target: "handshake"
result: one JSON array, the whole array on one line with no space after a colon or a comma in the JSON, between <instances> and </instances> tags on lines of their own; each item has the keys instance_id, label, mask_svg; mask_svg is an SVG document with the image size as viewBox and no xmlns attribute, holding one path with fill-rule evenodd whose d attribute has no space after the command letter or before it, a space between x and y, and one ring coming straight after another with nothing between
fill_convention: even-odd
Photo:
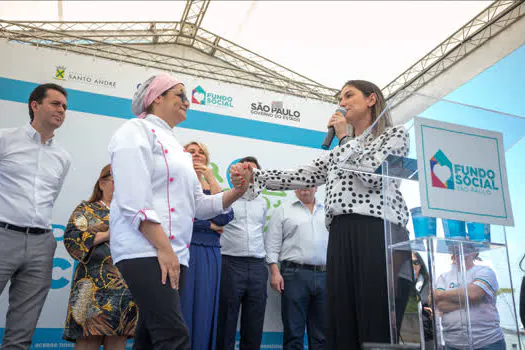
<instances>
[{"instance_id":1,"label":"handshake","mask_svg":"<svg viewBox=\"0 0 525 350\"><path fill-rule=\"evenodd\" d=\"M230 167L230 178L233 185L235 189L241 190L244 192L246 191L250 183L253 183L253 168L256 168L256 165L250 162L239 163L235 164Z\"/></svg>"}]
</instances>

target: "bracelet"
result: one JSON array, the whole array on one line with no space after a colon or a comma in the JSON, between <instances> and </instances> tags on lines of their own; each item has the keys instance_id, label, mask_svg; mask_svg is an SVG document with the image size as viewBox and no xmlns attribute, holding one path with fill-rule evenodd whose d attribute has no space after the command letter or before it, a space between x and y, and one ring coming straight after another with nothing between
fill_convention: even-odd
<instances>
[{"instance_id":1,"label":"bracelet","mask_svg":"<svg viewBox=\"0 0 525 350\"><path fill-rule=\"evenodd\" d=\"M339 144L340 147L346 139L349 138L349 135L348 135L344 136L344 137L340 139Z\"/></svg>"}]
</instances>

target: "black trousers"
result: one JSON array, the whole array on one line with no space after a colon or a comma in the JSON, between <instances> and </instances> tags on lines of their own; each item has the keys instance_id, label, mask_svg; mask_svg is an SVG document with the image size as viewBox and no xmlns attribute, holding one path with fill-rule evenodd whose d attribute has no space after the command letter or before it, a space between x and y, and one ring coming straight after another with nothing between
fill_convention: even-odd
<instances>
[{"instance_id":1,"label":"black trousers","mask_svg":"<svg viewBox=\"0 0 525 350\"><path fill-rule=\"evenodd\" d=\"M235 350L237 324L240 310L241 310L239 350L260 350L262 337L267 296L268 269L263 258L245 257L238 257L222 255L222 267L216 345L216 350Z\"/></svg>"},{"instance_id":2,"label":"black trousers","mask_svg":"<svg viewBox=\"0 0 525 350\"><path fill-rule=\"evenodd\" d=\"M139 310L139 319L136 327L133 350L161 350L190 349L190 341L189 332L182 315L180 304L179 292L171 287L168 279L163 286L161 282L161 272L157 257L147 257L120 261L116 264L131 292ZM186 267L181 265L179 288L182 289Z\"/></svg>"},{"instance_id":3,"label":"black trousers","mask_svg":"<svg viewBox=\"0 0 525 350\"><path fill-rule=\"evenodd\" d=\"M405 311L411 292L414 288L414 281L403 278L397 278L397 290L395 298L396 325L397 327L397 337L399 340L403 320Z\"/></svg>"},{"instance_id":4,"label":"black trousers","mask_svg":"<svg viewBox=\"0 0 525 350\"><path fill-rule=\"evenodd\" d=\"M327 268L326 285L327 307L326 349L332 350L351 349L360 349L363 343L369 342L380 343L390 343L390 326L388 306L388 296L384 232L384 221L378 218L354 214L336 216L331 223L327 254ZM405 252L395 258L394 274L397 276L400 266L406 259L410 259L410 252ZM408 239L408 234L405 229L395 226L393 234L404 237L398 239Z\"/></svg>"}]
</instances>

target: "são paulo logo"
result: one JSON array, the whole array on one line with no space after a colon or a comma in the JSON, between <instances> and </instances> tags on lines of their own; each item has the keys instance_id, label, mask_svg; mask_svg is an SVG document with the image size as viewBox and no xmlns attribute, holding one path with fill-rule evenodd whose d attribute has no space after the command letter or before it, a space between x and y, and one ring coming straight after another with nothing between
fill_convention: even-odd
<instances>
[{"instance_id":1,"label":"s\u00e3o paulo logo","mask_svg":"<svg viewBox=\"0 0 525 350\"><path fill-rule=\"evenodd\" d=\"M499 183L496 177L496 172L492 169L462 164L453 164L450 160L440 148L430 160L431 179L433 187L438 188L468 192L475 192L486 195L490 194L494 191L499 191Z\"/></svg>"},{"instance_id":2,"label":"s\u00e3o paulo logo","mask_svg":"<svg viewBox=\"0 0 525 350\"><path fill-rule=\"evenodd\" d=\"M291 109L289 108L285 108L283 101L272 101L270 105L259 102L255 103L251 103L251 108L250 113L253 115L266 117L278 119L287 120L297 122L301 122L301 115L300 111Z\"/></svg>"}]
</instances>

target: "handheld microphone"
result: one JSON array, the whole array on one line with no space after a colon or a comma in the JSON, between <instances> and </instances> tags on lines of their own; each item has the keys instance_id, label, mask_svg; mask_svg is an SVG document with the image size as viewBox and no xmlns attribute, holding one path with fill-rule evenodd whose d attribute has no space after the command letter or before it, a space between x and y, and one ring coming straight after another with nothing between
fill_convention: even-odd
<instances>
[{"instance_id":1,"label":"handheld microphone","mask_svg":"<svg viewBox=\"0 0 525 350\"><path fill-rule=\"evenodd\" d=\"M330 126L323 142L321 146L322 149L328 150L330 147L335 136L335 130L333 126ZM348 111L345 108L339 107L336 109L336 113L339 112L343 114L344 117Z\"/></svg>"}]
</instances>

